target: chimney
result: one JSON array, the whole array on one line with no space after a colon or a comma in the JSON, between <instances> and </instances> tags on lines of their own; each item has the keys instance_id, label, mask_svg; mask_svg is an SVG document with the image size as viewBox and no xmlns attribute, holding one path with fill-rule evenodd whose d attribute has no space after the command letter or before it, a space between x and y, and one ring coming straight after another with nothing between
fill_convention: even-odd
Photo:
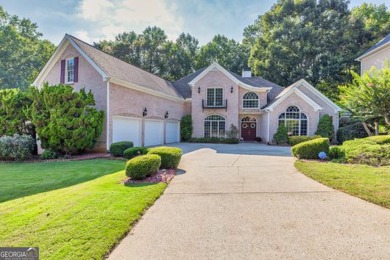
<instances>
[{"instance_id":1,"label":"chimney","mask_svg":"<svg viewBox=\"0 0 390 260\"><path fill-rule=\"evenodd\" d=\"M247 67L243 69L242 72L242 77L245 78L249 78L253 76L251 76L251 72L250 68Z\"/></svg>"}]
</instances>

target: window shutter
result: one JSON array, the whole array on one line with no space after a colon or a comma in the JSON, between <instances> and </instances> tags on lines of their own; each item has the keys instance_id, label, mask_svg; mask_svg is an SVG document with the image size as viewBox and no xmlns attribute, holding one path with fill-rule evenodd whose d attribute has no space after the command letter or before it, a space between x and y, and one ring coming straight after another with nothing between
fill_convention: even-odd
<instances>
[{"instance_id":1,"label":"window shutter","mask_svg":"<svg viewBox=\"0 0 390 260\"><path fill-rule=\"evenodd\" d=\"M79 61L79 57L75 57L74 60L74 82L78 82L78 75Z\"/></svg>"},{"instance_id":2,"label":"window shutter","mask_svg":"<svg viewBox=\"0 0 390 260\"><path fill-rule=\"evenodd\" d=\"M65 60L61 60L61 66L60 79L60 83L65 83Z\"/></svg>"}]
</instances>

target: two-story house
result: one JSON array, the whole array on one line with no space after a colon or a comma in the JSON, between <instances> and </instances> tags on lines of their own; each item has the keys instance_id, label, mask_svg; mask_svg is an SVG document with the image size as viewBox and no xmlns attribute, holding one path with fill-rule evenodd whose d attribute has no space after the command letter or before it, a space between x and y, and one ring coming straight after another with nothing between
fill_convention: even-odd
<instances>
[{"instance_id":1,"label":"two-story house","mask_svg":"<svg viewBox=\"0 0 390 260\"><path fill-rule=\"evenodd\" d=\"M291 135L314 135L320 117L325 114L332 116L335 131L338 127L339 113L341 109L325 96L303 79L286 88L279 86L260 77L252 77L250 71L244 71L242 76L232 73L215 62L208 66L175 82L170 82L109 55L70 35L66 35L55 52L38 76L34 83L38 87L47 82L52 85L62 83L72 85L76 91L82 88L93 91L97 108L105 111L106 116L103 133L97 145L97 150L106 150L112 142L127 140L133 141L136 146L149 146L180 141L180 120L183 115L190 114L193 120L193 137L224 137L232 124L239 129L239 137L245 141L251 141L259 137L266 143L271 143L279 124L286 125Z\"/></svg>"},{"instance_id":2,"label":"two-story house","mask_svg":"<svg viewBox=\"0 0 390 260\"><path fill-rule=\"evenodd\" d=\"M361 62L361 75L362 75L373 67L380 69L384 67L386 62L390 62L390 34L388 34L388 35L366 51L359 57L356 60Z\"/></svg>"}]
</instances>

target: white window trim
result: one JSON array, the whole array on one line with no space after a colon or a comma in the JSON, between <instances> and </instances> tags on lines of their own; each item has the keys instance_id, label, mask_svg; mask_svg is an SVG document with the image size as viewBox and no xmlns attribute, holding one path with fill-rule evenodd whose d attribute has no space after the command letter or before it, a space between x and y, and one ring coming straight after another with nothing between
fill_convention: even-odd
<instances>
[{"instance_id":1,"label":"white window trim","mask_svg":"<svg viewBox=\"0 0 390 260\"><path fill-rule=\"evenodd\" d=\"M307 126L307 130L306 135L299 135L300 136L310 136L309 133L310 128L309 121L309 117L307 113L303 112L302 111L300 107L296 105L289 105L283 112L279 113L278 118L277 116L278 122L277 126L278 125L279 127L279 123L280 119L279 118L281 114L286 113L287 113L287 108L292 107L290 106L294 106L298 108L299 109L299 113L302 113L306 115ZM301 133L301 125L299 122L299 134ZM285 117L284 122L285 120L285 126L287 127L286 123L287 119ZM292 120L294 119L290 119L288 120ZM298 120L301 121L301 119Z\"/></svg>"},{"instance_id":2,"label":"white window trim","mask_svg":"<svg viewBox=\"0 0 390 260\"><path fill-rule=\"evenodd\" d=\"M203 122L202 126L203 130L203 137L206 138L205 135L205 122L207 117L215 115L220 116L223 118L224 118L225 122L225 134L224 136L220 136L219 131L218 132L218 138L226 138L226 117L220 114L210 114L208 115L203 118ZM212 120L207 120L210 121ZM219 123L218 126L219 128ZM211 127L211 124L210 125Z\"/></svg>"},{"instance_id":3,"label":"white window trim","mask_svg":"<svg viewBox=\"0 0 390 260\"><path fill-rule=\"evenodd\" d=\"M224 105L223 102L224 104L225 97L224 88L222 87L210 87L206 88L206 94L205 92L206 98L205 96L206 105L208 105L208 90L211 89L222 89L222 103L221 107L225 106ZM213 107L219 107L215 105L216 98L216 90L214 93L214 102Z\"/></svg>"},{"instance_id":4,"label":"white window trim","mask_svg":"<svg viewBox=\"0 0 390 260\"><path fill-rule=\"evenodd\" d=\"M75 57L72 57L65 59L65 69L64 74L65 72L65 78L64 82L67 84L73 84L74 82L74 78L75 72L74 68L75 62L74 64ZM73 81L68 81L68 62L69 60L73 60Z\"/></svg>"},{"instance_id":5,"label":"white window trim","mask_svg":"<svg viewBox=\"0 0 390 260\"><path fill-rule=\"evenodd\" d=\"M245 93L244 94L242 97L242 103L241 105L242 109L249 110L256 110L260 109L261 105L260 107L260 99L259 94L253 91L249 91ZM258 104L258 106L256 107L248 108L244 107L244 96L248 93L253 93L257 95L258 99L257 98Z\"/></svg>"}]
</instances>

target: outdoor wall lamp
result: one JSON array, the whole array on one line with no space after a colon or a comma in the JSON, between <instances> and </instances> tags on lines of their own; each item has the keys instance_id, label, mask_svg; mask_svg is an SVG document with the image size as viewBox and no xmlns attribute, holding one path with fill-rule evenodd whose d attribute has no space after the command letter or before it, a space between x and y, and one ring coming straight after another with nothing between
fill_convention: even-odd
<instances>
[{"instance_id":1,"label":"outdoor wall lamp","mask_svg":"<svg viewBox=\"0 0 390 260\"><path fill-rule=\"evenodd\" d=\"M231 89L231 93L233 93L233 89L234 89L232 85L230 91Z\"/></svg>"},{"instance_id":2,"label":"outdoor wall lamp","mask_svg":"<svg viewBox=\"0 0 390 260\"><path fill-rule=\"evenodd\" d=\"M198 93L200 93L201 89L202 88L198 87Z\"/></svg>"},{"instance_id":3,"label":"outdoor wall lamp","mask_svg":"<svg viewBox=\"0 0 390 260\"><path fill-rule=\"evenodd\" d=\"M169 112L167 110L164 117L165 117L166 120L169 116Z\"/></svg>"},{"instance_id":4,"label":"outdoor wall lamp","mask_svg":"<svg viewBox=\"0 0 390 260\"><path fill-rule=\"evenodd\" d=\"M147 108L145 107L143 111L143 116L145 117L147 114Z\"/></svg>"}]
</instances>

